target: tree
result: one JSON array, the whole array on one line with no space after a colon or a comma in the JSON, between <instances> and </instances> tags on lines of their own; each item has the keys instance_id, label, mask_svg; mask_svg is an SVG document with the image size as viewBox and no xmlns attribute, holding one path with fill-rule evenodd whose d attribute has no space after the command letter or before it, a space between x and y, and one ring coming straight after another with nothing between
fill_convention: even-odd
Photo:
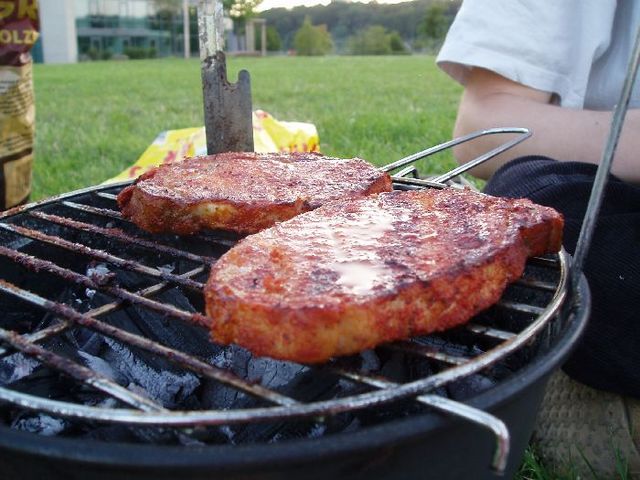
<instances>
[{"instance_id":1,"label":"tree","mask_svg":"<svg viewBox=\"0 0 640 480\"><path fill-rule=\"evenodd\" d=\"M266 26L266 47L267 51L280 51L282 48L282 42L279 34L277 30L274 26ZM256 50L261 50L261 36L256 36Z\"/></svg>"},{"instance_id":2,"label":"tree","mask_svg":"<svg viewBox=\"0 0 640 480\"><path fill-rule=\"evenodd\" d=\"M379 25L374 25L362 30L348 40L347 45L347 49L349 53L357 55L385 55L391 53L391 48L389 35L384 27Z\"/></svg>"},{"instance_id":3,"label":"tree","mask_svg":"<svg viewBox=\"0 0 640 480\"><path fill-rule=\"evenodd\" d=\"M332 38L325 25L312 25L310 18L306 17L303 24L294 36L294 48L299 55L324 55L330 52L333 46Z\"/></svg>"},{"instance_id":4,"label":"tree","mask_svg":"<svg viewBox=\"0 0 640 480\"><path fill-rule=\"evenodd\" d=\"M241 37L245 35L247 22L255 16L255 9L263 0L223 0L223 5L228 6L228 12L233 21L233 29L235 34ZM249 49L249 45L245 45L241 48Z\"/></svg>"},{"instance_id":5,"label":"tree","mask_svg":"<svg viewBox=\"0 0 640 480\"><path fill-rule=\"evenodd\" d=\"M367 27L374 25L380 25L384 27L390 32L397 31L405 44L413 44L418 37L425 41L426 37L420 33L419 28L430 5L437 2L445 6L446 12L447 25L450 24L460 6L461 0L420 0L406 1L397 4L379 3L373 2L363 3L344 0L340 1L334 1L326 5L317 5L310 7L299 6L291 9L279 8L262 11L259 16L266 19L268 24L276 27L284 43L283 48L293 48L293 38L296 31L300 26L306 15L310 17L313 24L325 24L330 33L334 44L334 50L341 51L347 47L347 39Z\"/></svg>"},{"instance_id":6,"label":"tree","mask_svg":"<svg viewBox=\"0 0 640 480\"><path fill-rule=\"evenodd\" d=\"M409 53L402 38L398 32L393 31L389 35L389 39L391 51L394 54L402 54Z\"/></svg>"},{"instance_id":7,"label":"tree","mask_svg":"<svg viewBox=\"0 0 640 480\"><path fill-rule=\"evenodd\" d=\"M404 43L399 33L395 31L389 32L383 26L375 25L362 30L355 35L349 38L347 42L347 49L350 54L359 55L377 55L398 54L407 53Z\"/></svg>"},{"instance_id":8,"label":"tree","mask_svg":"<svg viewBox=\"0 0 640 480\"><path fill-rule=\"evenodd\" d=\"M270 51L278 51L282 49L282 43L281 38L277 30L274 26L267 26L266 36L267 50Z\"/></svg>"},{"instance_id":9,"label":"tree","mask_svg":"<svg viewBox=\"0 0 640 480\"><path fill-rule=\"evenodd\" d=\"M262 0L227 0L229 14L232 18L243 22L244 24L248 20L255 16L255 8L262 3Z\"/></svg>"},{"instance_id":10,"label":"tree","mask_svg":"<svg viewBox=\"0 0 640 480\"><path fill-rule=\"evenodd\" d=\"M427 9L425 15L419 27L419 32L425 40L425 46L427 50L436 52L441 45L445 37L451 22L451 18L447 14L447 6L442 3L433 3Z\"/></svg>"}]
</instances>

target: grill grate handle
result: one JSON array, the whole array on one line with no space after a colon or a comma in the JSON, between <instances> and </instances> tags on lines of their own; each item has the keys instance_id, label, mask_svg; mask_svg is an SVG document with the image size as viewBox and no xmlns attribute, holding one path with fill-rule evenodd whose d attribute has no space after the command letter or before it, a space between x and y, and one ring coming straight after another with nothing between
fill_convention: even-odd
<instances>
[{"instance_id":1,"label":"grill grate handle","mask_svg":"<svg viewBox=\"0 0 640 480\"><path fill-rule=\"evenodd\" d=\"M415 167L406 168L394 175L394 181L425 187L443 188L448 181L506 151L527 139L532 135L531 131L525 128L515 127L501 127L477 131L434 146L408 156L381 167L381 171L388 172L408 165L432 155L483 136L502 134L518 134L518 136L502 144L488 152L470 161L434 178L426 180L416 178L410 179L401 178L405 175L415 172Z\"/></svg>"}]
</instances>

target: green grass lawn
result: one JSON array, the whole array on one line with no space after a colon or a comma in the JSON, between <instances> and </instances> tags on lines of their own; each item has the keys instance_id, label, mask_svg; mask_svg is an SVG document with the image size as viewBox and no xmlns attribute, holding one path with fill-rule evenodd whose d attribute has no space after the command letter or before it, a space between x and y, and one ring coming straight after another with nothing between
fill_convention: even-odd
<instances>
[{"instance_id":1,"label":"green grass lawn","mask_svg":"<svg viewBox=\"0 0 640 480\"><path fill-rule=\"evenodd\" d=\"M318 127L322 153L339 156L360 156L379 166L450 138L461 88L435 68L433 56L402 56L397 57L317 57L230 58L228 62L230 80L235 81L238 69L246 68L252 74L252 92L254 109L263 109L281 120L312 122ZM37 128L33 200L101 182L117 174L136 160L157 134L164 130L203 125L202 98L198 60L168 59L143 61L85 63L74 65L37 65L35 69ZM442 172L455 165L450 154L442 154L427 163L425 171Z\"/></svg>"}]
</instances>

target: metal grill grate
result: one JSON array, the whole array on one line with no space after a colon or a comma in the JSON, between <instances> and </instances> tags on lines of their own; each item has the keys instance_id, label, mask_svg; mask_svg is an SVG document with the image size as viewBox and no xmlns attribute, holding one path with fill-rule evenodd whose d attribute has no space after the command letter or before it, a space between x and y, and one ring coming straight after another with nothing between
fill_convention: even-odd
<instances>
[{"instance_id":1,"label":"metal grill grate","mask_svg":"<svg viewBox=\"0 0 640 480\"><path fill-rule=\"evenodd\" d=\"M568 268L567 255L531 259L523 276L492 310L453 332L444 342L463 346L457 350L441 348L440 336L420 338L379 347L430 364L429 373L402 382L341 361L310 369L321 375L331 374L359 386L355 393L342 397L306 401L240 376L190 352L164 345L112 323L113 315L131 306L156 316L160 321L180 321L190 325L204 325L202 289L210 264L236 242L236 238L222 233L206 234L186 239L168 235L152 238L119 216L114 197L123 185L82 190L0 215L0 302L19 301L18 316L38 318L38 312L56 320L30 322L24 330L11 324L12 317L2 322L0 358L5 359L18 352L120 403L91 405L55 400L17 390L8 383L0 388L0 399L23 409L47 413L57 417L140 426L183 427L236 424L326 416L388 405L412 398L421 405L470 420L492 430L499 442L494 467L503 468L508 454L508 433L501 421L488 414L432 392L507 361L511 355L532 348L543 348L562 319L558 314L566 293ZM262 405L246 408L177 410L167 408L147 393L142 393L43 345L74 329L88 329L129 347L166 360L173 368L189 372L256 398ZM161 300L161 295L175 288L191 300L195 310ZM84 298L98 293L104 298L90 309ZM481 345L489 347L472 350L468 345ZM65 291L67 298L55 298Z\"/></svg>"}]
</instances>

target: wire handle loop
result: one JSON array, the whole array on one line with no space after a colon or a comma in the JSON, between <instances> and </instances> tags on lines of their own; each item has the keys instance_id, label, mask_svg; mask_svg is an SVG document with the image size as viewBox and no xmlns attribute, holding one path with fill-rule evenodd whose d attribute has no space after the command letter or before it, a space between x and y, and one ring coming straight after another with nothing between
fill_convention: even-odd
<instances>
[{"instance_id":1,"label":"wire handle loop","mask_svg":"<svg viewBox=\"0 0 640 480\"><path fill-rule=\"evenodd\" d=\"M444 187L446 182L467 171L485 162L522 142L531 136L532 132L528 128L512 127L501 127L477 131L471 133L431 147L398 160L380 168L381 171L388 172L405 166L434 154L483 136L499 134L519 134L517 137L474 159L464 164L459 166L448 172L430 180L423 180L419 183L427 182L427 184L421 185L440 188ZM402 175L396 175L393 180L401 179Z\"/></svg>"}]
</instances>

